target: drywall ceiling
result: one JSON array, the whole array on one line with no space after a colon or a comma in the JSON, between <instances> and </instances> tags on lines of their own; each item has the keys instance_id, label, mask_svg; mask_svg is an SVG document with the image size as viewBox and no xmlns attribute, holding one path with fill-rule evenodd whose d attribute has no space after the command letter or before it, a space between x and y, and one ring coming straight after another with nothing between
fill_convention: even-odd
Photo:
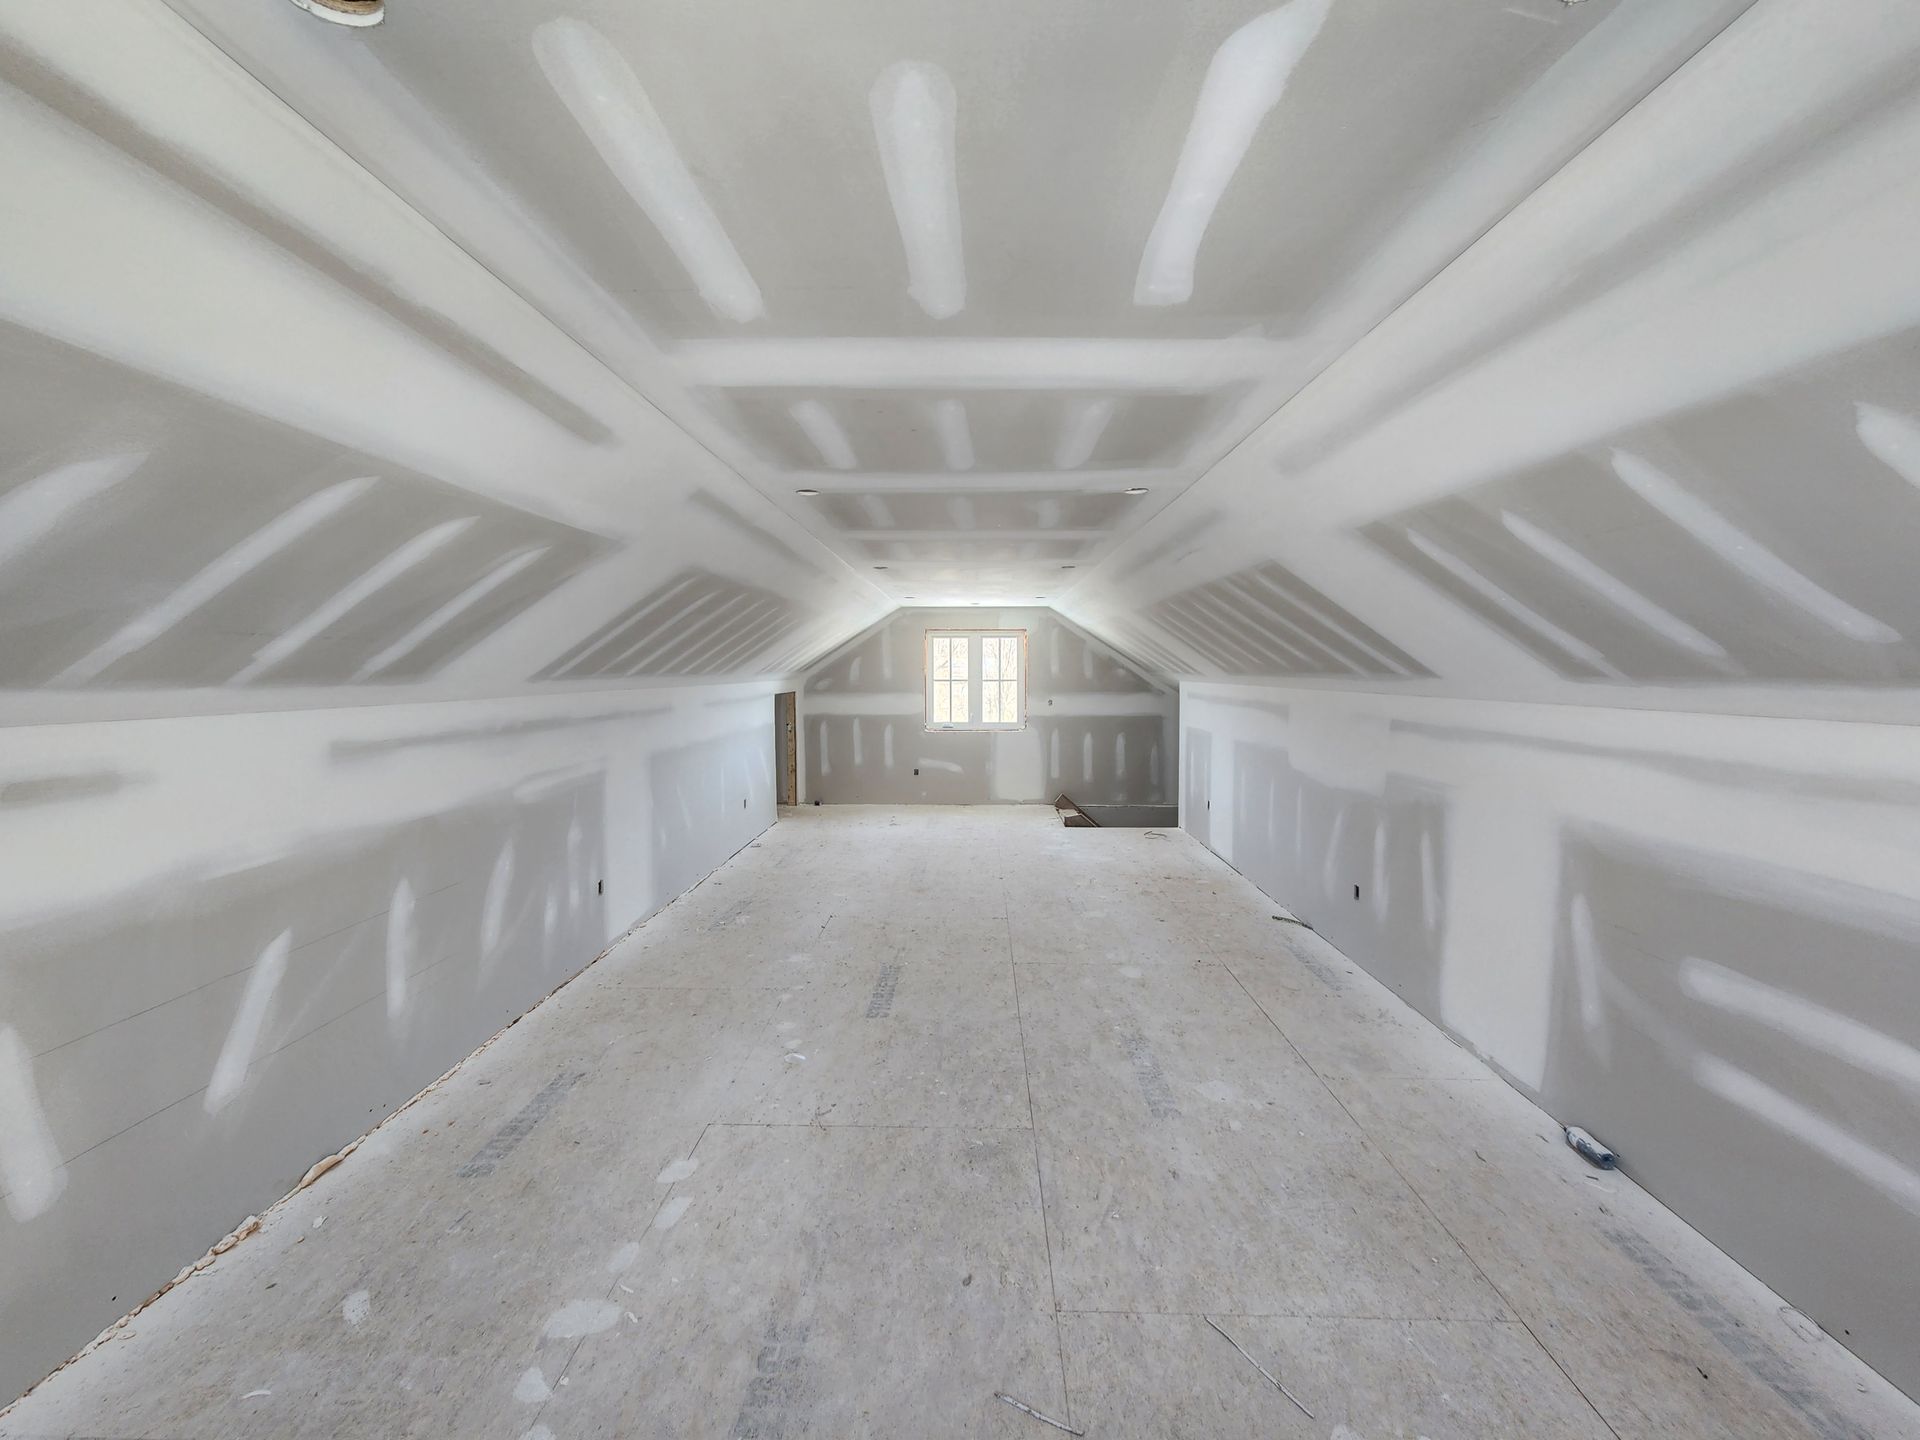
<instances>
[{"instance_id":1,"label":"drywall ceiling","mask_svg":"<svg viewBox=\"0 0 1920 1440\"><path fill-rule=\"evenodd\" d=\"M0 571L3 657L15 686L602 682L683 673L763 673L798 663L902 602L1048 603L1161 673L1549 698L1658 694L1661 703L1905 712L1920 671L1907 570L1920 430L1914 391L1919 13L1899 0L1454 0L1218 0L1182 6L866 3L767 6L742 0L396 0L384 26L348 31L263 0L79 1L6 14L13 196L0 317L34 452L7 480L28 515L84 513L103 533L62 522L42 567ZM344 507L325 547L257 573L288 585L249 634L196 599L247 531L241 505L193 545L140 546L149 504L185 523L258 475L260 526L306 505ZM266 424L332 448L270 477L239 458L281 446ZM414 527L379 549L395 522L340 484L372 476ZM180 654L143 638L162 620Z\"/></svg>"},{"instance_id":2,"label":"drywall ceiling","mask_svg":"<svg viewBox=\"0 0 1920 1440\"><path fill-rule=\"evenodd\" d=\"M624 372L619 325L573 332L287 107L271 88L164 4L82 0L0 13L0 185L0 428L0 714L15 720L509 693L533 686L785 674L890 609L883 593L781 514L652 403ZM333 33L291 5L258 6L304 47ZM503 241L549 256L538 228L502 226ZM495 204L499 196L451 161L442 178Z\"/></svg>"},{"instance_id":3,"label":"drywall ceiling","mask_svg":"<svg viewBox=\"0 0 1920 1440\"><path fill-rule=\"evenodd\" d=\"M1920 174L1911 159L1920 148L1920 9L1890 0L1835 6L1787 0L1734 5L1583 4L1585 31L1549 77L1516 95L1403 198L1393 231L1351 252L1296 344L1331 360L1202 481L1103 559L1064 602L1075 619L1183 674L1574 701L1909 719L1920 713L1920 602L1910 577L1920 529ZM1432 275L1395 308L1376 304L1422 271ZM1343 315L1368 327L1351 343Z\"/></svg>"},{"instance_id":4,"label":"drywall ceiling","mask_svg":"<svg viewBox=\"0 0 1920 1440\"><path fill-rule=\"evenodd\" d=\"M692 436L897 601L1051 602L1230 453L1298 388L1698 48L1749 1L1483 0L1434 5L1388 0L1216 0L1184 5L850 3L777 7L744 0L404 0L377 31L337 31L258 0L171 0L300 113L586 342L580 311L627 337L625 374ZM540 263L509 252L500 210L540 238ZM1492 142L1503 154L1439 201L1464 161Z\"/></svg>"}]
</instances>

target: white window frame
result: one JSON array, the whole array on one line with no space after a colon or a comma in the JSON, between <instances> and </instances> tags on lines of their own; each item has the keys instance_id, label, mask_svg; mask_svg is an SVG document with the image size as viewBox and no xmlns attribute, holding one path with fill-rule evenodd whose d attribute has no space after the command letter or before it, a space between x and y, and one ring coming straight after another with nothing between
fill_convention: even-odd
<instances>
[{"instance_id":1,"label":"white window frame","mask_svg":"<svg viewBox=\"0 0 1920 1440\"><path fill-rule=\"evenodd\" d=\"M927 731L1019 731L1027 725L1028 635L1024 629L967 630L959 629L929 629L925 634L923 657L923 713ZM980 718L984 713L982 694L984 686L984 640L1010 638L1017 640L1017 662L1014 675L1016 720L990 723ZM935 720L934 642L938 639L966 641L967 671L966 682L967 720L942 723Z\"/></svg>"}]
</instances>

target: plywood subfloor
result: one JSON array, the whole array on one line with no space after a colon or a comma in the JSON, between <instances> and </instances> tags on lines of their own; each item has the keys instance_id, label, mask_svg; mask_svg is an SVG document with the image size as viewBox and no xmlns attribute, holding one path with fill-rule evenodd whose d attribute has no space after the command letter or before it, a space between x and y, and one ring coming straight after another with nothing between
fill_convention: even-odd
<instances>
[{"instance_id":1,"label":"plywood subfloor","mask_svg":"<svg viewBox=\"0 0 1920 1440\"><path fill-rule=\"evenodd\" d=\"M1591 1171L1562 1145L1552 1121L1309 932L1276 921L1271 903L1183 833L1062 829L1049 809L799 809L268 1218L263 1229L24 1400L0 1426L3 1436L805 1436L1058 1435L995 1399L1001 1391L1097 1437L1703 1437L1847 1440L1920 1433L1908 1402L1623 1177ZM1205 1320L1209 1316L1313 1410L1309 1420Z\"/></svg>"}]
</instances>

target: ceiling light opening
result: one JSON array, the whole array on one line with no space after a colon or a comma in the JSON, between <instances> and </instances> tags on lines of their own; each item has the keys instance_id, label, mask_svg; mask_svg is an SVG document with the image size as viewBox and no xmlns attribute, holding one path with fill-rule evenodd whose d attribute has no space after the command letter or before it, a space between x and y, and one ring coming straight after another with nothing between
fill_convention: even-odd
<instances>
[{"instance_id":1,"label":"ceiling light opening","mask_svg":"<svg viewBox=\"0 0 1920 1440\"><path fill-rule=\"evenodd\" d=\"M1136 486L1125 489L1123 493L1127 496L1136 497L1148 494L1148 487Z\"/></svg>"},{"instance_id":2,"label":"ceiling light opening","mask_svg":"<svg viewBox=\"0 0 1920 1440\"><path fill-rule=\"evenodd\" d=\"M323 20L344 26L365 27L380 24L385 16L385 0L291 0L295 5Z\"/></svg>"},{"instance_id":3,"label":"ceiling light opening","mask_svg":"<svg viewBox=\"0 0 1920 1440\"><path fill-rule=\"evenodd\" d=\"M815 488L800 488L795 490L795 494L804 497L817 497L821 492Z\"/></svg>"}]
</instances>

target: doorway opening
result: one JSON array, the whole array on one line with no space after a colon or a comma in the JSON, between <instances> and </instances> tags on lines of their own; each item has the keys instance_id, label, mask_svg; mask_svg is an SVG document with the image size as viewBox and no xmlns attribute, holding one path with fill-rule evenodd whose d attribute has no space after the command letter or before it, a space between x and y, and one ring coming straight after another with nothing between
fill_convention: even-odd
<instances>
[{"instance_id":1,"label":"doorway opening","mask_svg":"<svg viewBox=\"0 0 1920 1440\"><path fill-rule=\"evenodd\" d=\"M787 806L797 805L797 692L781 692L774 696L775 767L777 804Z\"/></svg>"}]
</instances>

